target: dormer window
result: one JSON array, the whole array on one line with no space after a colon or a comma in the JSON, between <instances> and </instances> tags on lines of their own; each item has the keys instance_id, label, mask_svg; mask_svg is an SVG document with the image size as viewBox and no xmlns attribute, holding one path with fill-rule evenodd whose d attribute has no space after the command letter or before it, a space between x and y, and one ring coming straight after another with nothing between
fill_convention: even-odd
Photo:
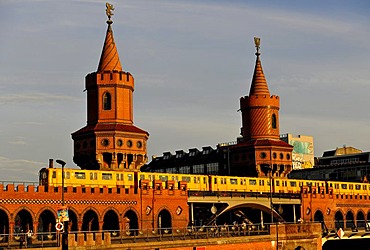
<instances>
[{"instance_id":1,"label":"dormer window","mask_svg":"<svg viewBox=\"0 0 370 250\"><path fill-rule=\"evenodd\" d=\"M111 110L111 97L110 93L106 92L103 96L103 109L106 110Z\"/></svg>"},{"instance_id":2,"label":"dormer window","mask_svg":"<svg viewBox=\"0 0 370 250\"><path fill-rule=\"evenodd\" d=\"M277 123L276 116L277 115L273 114L271 120L272 128L275 129L277 128Z\"/></svg>"}]
</instances>

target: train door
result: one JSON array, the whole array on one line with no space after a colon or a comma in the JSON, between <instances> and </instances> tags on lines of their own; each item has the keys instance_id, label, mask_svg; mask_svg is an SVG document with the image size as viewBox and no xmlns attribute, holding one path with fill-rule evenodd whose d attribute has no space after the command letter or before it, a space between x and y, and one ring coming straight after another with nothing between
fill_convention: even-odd
<instances>
[{"instance_id":1,"label":"train door","mask_svg":"<svg viewBox=\"0 0 370 250\"><path fill-rule=\"evenodd\" d=\"M208 177L208 183L209 191L212 191L213 189L212 177L210 174Z\"/></svg>"}]
</instances>

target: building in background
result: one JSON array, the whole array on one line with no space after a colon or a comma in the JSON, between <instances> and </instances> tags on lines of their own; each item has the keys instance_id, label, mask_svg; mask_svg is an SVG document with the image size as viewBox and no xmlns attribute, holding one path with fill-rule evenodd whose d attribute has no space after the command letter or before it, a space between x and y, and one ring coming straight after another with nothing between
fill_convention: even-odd
<instances>
[{"instance_id":1,"label":"building in background","mask_svg":"<svg viewBox=\"0 0 370 250\"><path fill-rule=\"evenodd\" d=\"M309 169L305 169L293 170L289 175L290 178L300 179L321 180L329 180L365 182L369 181L370 173L370 152L363 152L360 150L353 147L345 147L337 148L334 150L329 150L324 152L322 157L316 158L314 167Z\"/></svg>"},{"instance_id":2,"label":"building in background","mask_svg":"<svg viewBox=\"0 0 370 250\"><path fill-rule=\"evenodd\" d=\"M292 158L293 164L293 170L302 169L312 168L315 164L314 159L314 146L313 137L311 136L301 135L297 135L289 134L290 133L286 134L280 135L280 139L293 146Z\"/></svg>"}]
</instances>

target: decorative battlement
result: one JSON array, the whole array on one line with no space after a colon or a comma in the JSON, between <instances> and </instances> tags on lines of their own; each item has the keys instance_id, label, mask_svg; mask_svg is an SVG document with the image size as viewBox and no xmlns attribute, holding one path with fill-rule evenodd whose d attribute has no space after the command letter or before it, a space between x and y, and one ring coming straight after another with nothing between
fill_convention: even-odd
<instances>
[{"instance_id":1,"label":"decorative battlement","mask_svg":"<svg viewBox=\"0 0 370 250\"><path fill-rule=\"evenodd\" d=\"M86 89L88 90L92 88L98 84L111 84L115 86L119 85L123 85L128 86L133 90L134 86L134 77L129 72L119 71L114 70L112 71L106 71L102 73L96 73L96 72L88 74L86 77Z\"/></svg>"},{"instance_id":2,"label":"decorative battlement","mask_svg":"<svg viewBox=\"0 0 370 250\"><path fill-rule=\"evenodd\" d=\"M272 96L263 94L259 94L257 95L253 95L241 97L241 99L253 99L251 98L256 99L263 98L278 99L279 101L279 96L275 95L270 95Z\"/></svg>"},{"instance_id":3,"label":"decorative battlement","mask_svg":"<svg viewBox=\"0 0 370 250\"><path fill-rule=\"evenodd\" d=\"M245 96L240 98L240 106L242 110L249 108L254 108L258 107L265 108L269 106L272 108L274 107L278 109L279 109L280 105L280 100L279 96L275 95L267 96L269 95L253 95L249 96Z\"/></svg>"},{"instance_id":4,"label":"decorative battlement","mask_svg":"<svg viewBox=\"0 0 370 250\"><path fill-rule=\"evenodd\" d=\"M62 186L55 187L53 186L36 186L32 185L26 186L22 184L17 185L11 184L4 185L0 183L0 203L4 203L4 200L15 199L29 200L29 199L33 200L35 195L43 194L44 199L55 199L56 195L54 194L62 194ZM122 196L128 195L126 196L137 195L141 188L129 187L115 187L111 188L107 187L92 187L76 186L78 187L69 186L64 188L64 192L67 197L74 196L79 199L84 196L89 196L93 195L97 198L105 198L109 197L109 199L118 195L120 200L122 200ZM178 195L187 195L185 182L181 182L182 185L176 186L170 181L163 183L161 181L155 180L154 190L161 190L160 194L168 192ZM151 182L147 181L147 185L142 189L146 192L153 189Z\"/></svg>"}]
</instances>

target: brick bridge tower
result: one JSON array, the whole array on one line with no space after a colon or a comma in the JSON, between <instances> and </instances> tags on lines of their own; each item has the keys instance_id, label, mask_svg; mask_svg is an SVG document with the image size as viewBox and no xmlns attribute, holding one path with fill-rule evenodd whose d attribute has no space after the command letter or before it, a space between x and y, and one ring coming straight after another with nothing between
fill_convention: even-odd
<instances>
[{"instance_id":1,"label":"brick bridge tower","mask_svg":"<svg viewBox=\"0 0 370 250\"><path fill-rule=\"evenodd\" d=\"M87 93L87 125L76 132L72 133L72 138L74 141L74 155L73 160L81 169L122 170L137 171L147 160L147 152L146 147L149 133L133 125L133 102L134 80L133 76L128 72L123 71L114 39L112 29L111 10L107 10L108 21L107 22L108 26L99 64L97 71L89 74L85 78L85 86Z\"/></svg>"},{"instance_id":2,"label":"brick bridge tower","mask_svg":"<svg viewBox=\"0 0 370 250\"><path fill-rule=\"evenodd\" d=\"M261 177L266 176L270 173L276 177L285 177L292 170L292 161L291 157L292 151L292 146L280 140L279 123L279 113L280 105L278 96L270 94L267 82L262 68L260 56L260 38L254 38L257 51L256 54L256 61L249 96L240 97L240 109L242 116L241 138L238 138L238 143L230 147L232 165L233 167L231 171L231 175L248 176L257 176Z\"/></svg>"}]
</instances>

